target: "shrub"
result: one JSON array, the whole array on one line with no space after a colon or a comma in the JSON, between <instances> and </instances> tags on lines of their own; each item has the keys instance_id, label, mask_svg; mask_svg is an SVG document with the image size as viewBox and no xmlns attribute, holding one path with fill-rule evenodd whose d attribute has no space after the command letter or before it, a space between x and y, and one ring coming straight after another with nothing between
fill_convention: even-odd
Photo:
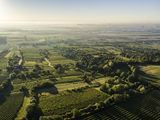
<instances>
[{"instance_id":1,"label":"shrub","mask_svg":"<svg viewBox=\"0 0 160 120\"><path fill-rule=\"evenodd\" d=\"M125 74L123 71L120 75L121 79L122 78L126 75Z\"/></svg>"},{"instance_id":2,"label":"shrub","mask_svg":"<svg viewBox=\"0 0 160 120\"><path fill-rule=\"evenodd\" d=\"M100 103L95 103L96 109L98 110L104 108L105 104L102 102L98 102Z\"/></svg>"},{"instance_id":3,"label":"shrub","mask_svg":"<svg viewBox=\"0 0 160 120\"><path fill-rule=\"evenodd\" d=\"M114 79L110 79L106 80L106 83L113 84L114 84Z\"/></svg>"},{"instance_id":4,"label":"shrub","mask_svg":"<svg viewBox=\"0 0 160 120\"><path fill-rule=\"evenodd\" d=\"M27 114L27 118L30 119L32 119L34 116L34 114L36 110L36 104L35 103L31 103L31 104L27 106L26 110Z\"/></svg>"},{"instance_id":5,"label":"shrub","mask_svg":"<svg viewBox=\"0 0 160 120\"><path fill-rule=\"evenodd\" d=\"M129 98L129 95L127 94L114 94L113 97L115 103L125 101L127 101L125 100Z\"/></svg>"},{"instance_id":6,"label":"shrub","mask_svg":"<svg viewBox=\"0 0 160 120\"><path fill-rule=\"evenodd\" d=\"M105 101L104 99L104 102L105 106L108 106L112 104L114 100L113 101L113 96L108 97Z\"/></svg>"},{"instance_id":7,"label":"shrub","mask_svg":"<svg viewBox=\"0 0 160 120\"><path fill-rule=\"evenodd\" d=\"M112 89L114 92L115 93L122 93L123 92L125 88L123 84L117 84L119 85L114 85L112 88Z\"/></svg>"},{"instance_id":8,"label":"shrub","mask_svg":"<svg viewBox=\"0 0 160 120\"><path fill-rule=\"evenodd\" d=\"M63 120L63 116L59 115L54 115L52 116L42 116L38 119L41 120Z\"/></svg>"},{"instance_id":9,"label":"shrub","mask_svg":"<svg viewBox=\"0 0 160 120\"><path fill-rule=\"evenodd\" d=\"M144 86L144 85L139 85L137 89L139 92L143 94L143 92L144 94L146 90Z\"/></svg>"},{"instance_id":10,"label":"shrub","mask_svg":"<svg viewBox=\"0 0 160 120\"><path fill-rule=\"evenodd\" d=\"M90 112L94 111L94 110L96 107L92 105L88 105L86 108L87 111L85 112Z\"/></svg>"},{"instance_id":11,"label":"shrub","mask_svg":"<svg viewBox=\"0 0 160 120\"><path fill-rule=\"evenodd\" d=\"M106 92L107 91L106 84L103 84L100 88L101 91Z\"/></svg>"},{"instance_id":12,"label":"shrub","mask_svg":"<svg viewBox=\"0 0 160 120\"><path fill-rule=\"evenodd\" d=\"M75 107L72 111L72 115L73 113L72 118L74 119L78 118L80 116L79 109L78 111Z\"/></svg>"}]
</instances>

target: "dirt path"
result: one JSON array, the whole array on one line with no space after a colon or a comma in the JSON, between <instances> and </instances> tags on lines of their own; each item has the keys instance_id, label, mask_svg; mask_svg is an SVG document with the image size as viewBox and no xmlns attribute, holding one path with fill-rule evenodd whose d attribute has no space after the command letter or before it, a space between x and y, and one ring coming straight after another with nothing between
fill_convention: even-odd
<instances>
[{"instance_id":1,"label":"dirt path","mask_svg":"<svg viewBox=\"0 0 160 120\"><path fill-rule=\"evenodd\" d=\"M53 68L53 67L50 62L47 58L44 58L45 60L48 64L48 66Z\"/></svg>"}]
</instances>

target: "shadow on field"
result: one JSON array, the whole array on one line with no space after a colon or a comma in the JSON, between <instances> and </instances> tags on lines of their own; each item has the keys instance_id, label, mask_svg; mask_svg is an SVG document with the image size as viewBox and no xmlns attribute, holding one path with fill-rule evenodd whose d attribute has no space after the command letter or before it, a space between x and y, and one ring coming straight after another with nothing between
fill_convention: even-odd
<instances>
[{"instance_id":1,"label":"shadow on field","mask_svg":"<svg viewBox=\"0 0 160 120\"><path fill-rule=\"evenodd\" d=\"M39 89L37 92L41 94L42 93L47 93L54 94L58 94L58 89L54 86L50 87L47 87Z\"/></svg>"},{"instance_id":2,"label":"shadow on field","mask_svg":"<svg viewBox=\"0 0 160 120\"><path fill-rule=\"evenodd\" d=\"M158 82L159 80L160 82L160 79L152 75L146 74L145 72L141 71L139 71L139 79L142 80L146 80L147 83L147 81L153 84L157 84Z\"/></svg>"},{"instance_id":3,"label":"shadow on field","mask_svg":"<svg viewBox=\"0 0 160 120\"><path fill-rule=\"evenodd\" d=\"M1 91L0 92L0 105L4 103L5 102L7 97L11 95L10 94L13 89L13 87L11 85L9 86L3 90Z\"/></svg>"}]
</instances>

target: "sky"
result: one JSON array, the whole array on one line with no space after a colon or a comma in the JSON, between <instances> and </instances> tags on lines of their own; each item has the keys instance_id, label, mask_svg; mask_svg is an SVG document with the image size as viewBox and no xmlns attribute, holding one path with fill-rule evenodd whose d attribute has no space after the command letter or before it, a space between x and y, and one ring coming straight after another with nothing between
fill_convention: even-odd
<instances>
[{"instance_id":1,"label":"sky","mask_svg":"<svg viewBox=\"0 0 160 120\"><path fill-rule=\"evenodd\" d=\"M20 22L24 21L31 22L45 22L66 23L159 23L160 21L160 0L0 0L0 22L15 22L13 21Z\"/></svg>"}]
</instances>

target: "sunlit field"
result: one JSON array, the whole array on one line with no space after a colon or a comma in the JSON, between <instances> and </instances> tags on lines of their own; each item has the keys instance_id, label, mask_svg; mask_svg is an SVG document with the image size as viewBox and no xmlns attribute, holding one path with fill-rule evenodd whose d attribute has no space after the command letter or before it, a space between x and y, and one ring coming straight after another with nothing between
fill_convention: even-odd
<instances>
[{"instance_id":1,"label":"sunlit field","mask_svg":"<svg viewBox=\"0 0 160 120\"><path fill-rule=\"evenodd\" d=\"M121 120L136 119L153 119L157 120L160 118L159 114L160 100L159 96L160 66L160 51L155 44L160 44L160 36L159 25L123 25L112 26L112 31L108 30L112 25L83 25L56 25L24 26L18 26L15 28L5 28L1 29L0 36L0 49L0 109L0 118L6 120L18 120L22 119L43 120L53 120L57 119L76 120L93 120L100 119L104 120L109 119L117 119Z\"/></svg>"}]
</instances>

